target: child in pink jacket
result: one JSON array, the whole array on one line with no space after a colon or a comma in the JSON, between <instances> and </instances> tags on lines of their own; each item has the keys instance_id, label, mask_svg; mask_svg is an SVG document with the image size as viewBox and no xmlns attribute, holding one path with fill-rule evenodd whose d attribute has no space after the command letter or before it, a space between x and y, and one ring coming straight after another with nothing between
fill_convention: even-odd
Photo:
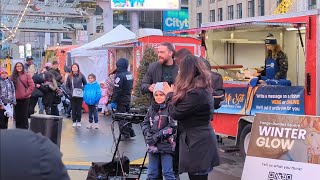
<instances>
[{"instance_id":1,"label":"child in pink jacket","mask_svg":"<svg viewBox=\"0 0 320 180\"><path fill-rule=\"evenodd\" d=\"M102 96L99 102L100 105L102 105L102 109L100 115L109 115L110 113L106 109L108 102L109 98L109 94L108 89L104 81L102 81L101 83L100 81L100 86L102 94Z\"/></svg>"}]
</instances>

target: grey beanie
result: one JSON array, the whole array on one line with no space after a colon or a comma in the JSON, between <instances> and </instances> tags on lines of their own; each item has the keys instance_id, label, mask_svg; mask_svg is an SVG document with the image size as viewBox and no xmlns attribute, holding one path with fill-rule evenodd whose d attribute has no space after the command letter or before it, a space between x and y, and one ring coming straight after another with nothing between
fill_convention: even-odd
<instances>
[{"instance_id":1,"label":"grey beanie","mask_svg":"<svg viewBox=\"0 0 320 180\"><path fill-rule=\"evenodd\" d=\"M161 93L164 93L164 87L162 86L164 86L163 82L157 82L155 85L153 92L153 96L157 91L163 92Z\"/></svg>"}]
</instances>

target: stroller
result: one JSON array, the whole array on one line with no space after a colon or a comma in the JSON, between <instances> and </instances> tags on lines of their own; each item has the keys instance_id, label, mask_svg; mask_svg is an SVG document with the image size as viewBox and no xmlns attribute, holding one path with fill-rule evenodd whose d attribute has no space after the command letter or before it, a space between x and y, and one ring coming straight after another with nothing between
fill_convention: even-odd
<instances>
[{"instance_id":1,"label":"stroller","mask_svg":"<svg viewBox=\"0 0 320 180\"><path fill-rule=\"evenodd\" d=\"M63 96L61 98L62 103L64 112L65 113L70 115L71 111L71 99L68 93L67 92L65 85L63 85L59 88L62 90Z\"/></svg>"}]
</instances>

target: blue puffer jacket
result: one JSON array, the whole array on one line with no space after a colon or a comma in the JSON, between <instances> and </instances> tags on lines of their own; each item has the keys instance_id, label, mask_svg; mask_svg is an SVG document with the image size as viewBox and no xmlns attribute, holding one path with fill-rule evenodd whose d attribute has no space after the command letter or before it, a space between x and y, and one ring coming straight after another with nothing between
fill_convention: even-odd
<instances>
[{"instance_id":1,"label":"blue puffer jacket","mask_svg":"<svg viewBox=\"0 0 320 180\"><path fill-rule=\"evenodd\" d=\"M101 91L100 86L97 82L97 81L92 82L94 83L89 83L85 86L84 91L83 99L87 105L96 105L98 104L101 97Z\"/></svg>"}]
</instances>

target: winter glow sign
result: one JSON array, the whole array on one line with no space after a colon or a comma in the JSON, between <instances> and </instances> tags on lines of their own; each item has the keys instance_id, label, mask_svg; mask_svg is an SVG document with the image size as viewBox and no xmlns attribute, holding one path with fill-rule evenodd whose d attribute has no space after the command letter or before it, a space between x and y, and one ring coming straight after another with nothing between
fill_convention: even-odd
<instances>
[{"instance_id":1,"label":"winter glow sign","mask_svg":"<svg viewBox=\"0 0 320 180\"><path fill-rule=\"evenodd\" d=\"M111 8L114 10L179 10L180 8L180 0L111 0Z\"/></svg>"},{"instance_id":2,"label":"winter glow sign","mask_svg":"<svg viewBox=\"0 0 320 180\"><path fill-rule=\"evenodd\" d=\"M242 180L256 180L256 176L262 179L273 180L317 180L320 178L317 174L320 170L320 117L314 116L278 115L280 114L256 114L252 128L249 146L243 172L242 176Z\"/></svg>"}]
</instances>

